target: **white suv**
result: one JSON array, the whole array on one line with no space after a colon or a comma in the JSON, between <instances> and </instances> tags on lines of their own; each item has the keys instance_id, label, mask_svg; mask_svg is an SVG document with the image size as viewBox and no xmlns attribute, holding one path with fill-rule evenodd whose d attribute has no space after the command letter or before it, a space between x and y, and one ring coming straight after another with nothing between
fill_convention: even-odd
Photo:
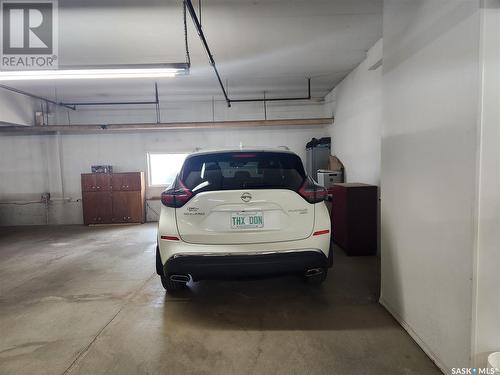
<instances>
[{"instance_id":1,"label":"white suv","mask_svg":"<svg viewBox=\"0 0 500 375\"><path fill-rule=\"evenodd\" d=\"M172 186L162 194L162 207L159 221L156 268L165 289L169 292L182 288L190 280L217 279L288 274L298 274L315 283L321 283L326 277L328 268L332 265L332 255L330 247L330 217L325 203L326 191L306 175L300 157L291 152L280 150L239 150L197 152L188 156Z\"/></svg>"}]
</instances>

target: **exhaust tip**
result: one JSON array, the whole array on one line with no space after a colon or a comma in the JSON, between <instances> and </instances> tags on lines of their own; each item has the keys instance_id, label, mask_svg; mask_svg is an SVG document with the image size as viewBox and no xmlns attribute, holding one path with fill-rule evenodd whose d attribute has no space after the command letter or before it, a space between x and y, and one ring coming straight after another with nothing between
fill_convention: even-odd
<instances>
[{"instance_id":1,"label":"exhaust tip","mask_svg":"<svg viewBox=\"0 0 500 375\"><path fill-rule=\"evenodd\" d=\"M187 275L171 275L170 278L171 281L176 282L184 282L186 283L190 281L190 277Z\"/></svg>"},{"instance_id":2,"label":"exhaust tip","mask_svg":"<svg viewBox=\"0 0 500 375\"><path fill-rule=\"evenodd\" d=\"M320 268L311 268L313 269L309 269L305 272L305 276L308 277L312 277L322 275L324 271Z\"/></svg>"}]
</instances>

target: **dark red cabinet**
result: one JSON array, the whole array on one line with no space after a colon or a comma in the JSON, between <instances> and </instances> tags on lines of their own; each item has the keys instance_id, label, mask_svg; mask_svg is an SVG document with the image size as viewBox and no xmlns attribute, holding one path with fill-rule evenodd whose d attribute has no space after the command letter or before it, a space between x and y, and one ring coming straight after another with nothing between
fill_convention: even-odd
<instances>
[{"instance_id":1,"label":"dark red cabinet","mask_svg":"<svg viewBox=\"0 0 500 375\"><path fill-rule=\"evenodd\" d=\"M340 183L334 185L332 189L333 202L332 209L332 222L333 240L349 255L375 255L377 252L377 214L378 190L377 186L357 183Z\"/></svg>"}]
</instances>

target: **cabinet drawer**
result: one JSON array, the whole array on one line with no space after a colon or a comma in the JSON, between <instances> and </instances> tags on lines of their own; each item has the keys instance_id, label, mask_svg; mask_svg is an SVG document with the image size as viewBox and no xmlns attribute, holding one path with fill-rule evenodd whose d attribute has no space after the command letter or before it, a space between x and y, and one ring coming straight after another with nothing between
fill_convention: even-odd
<instances>
[{"instance_id":1,"label":"cabinet drawer","mask_svg":"<svg viewBox=\"0 0 500 375\"><path fill-rule=\"evenodd\" d=\"M81 182L82 192L91 192L96 191L96 178L95 174L82 174L81 177Z\"/></svg>"},{"instance_id":2,"label":"cabinet drawer","mask_svg":"<svg viewBox=\"0 0 500 375\"><path fill-rule=\"evenodd\" d=\"M110 191L111 189L111 175L102 173L103 174L95 174L95 184L96 190L94 191Z\"/></svg>"},{"instance_id":3,"label":"cabinet drawer","mask_svg":"<svg viewBox=\"0 0 500 375\"><path fill-rule=\"evenodd\" d=\"M111 183L113 191L141 191L143 183L142 173L116 173L112 175Z\"/></svg>"},{"instance_id":4,"label":"cabinet drawer","mask_svg":"<svg viewBox=\"0 0 500 375\"><path fill-rule=\"evenodd\" d=\"M113 208L112 223L140 223L144 222L144 208L140 192L124 191L113 192L112 197L112 204Z\"/></svg>"},{"instance_id":5,"label":"cabinet drawer","mask_svg":"<svg viewBox=\"0 0 500 375\"><path fill-rule=\"evenodd\" d=\"M103 224L111 222L112 204L112 198L110 192L106 193L96 192L84 192L82 196L84 223L87 224Z\"/></svg>"}]
</instances>

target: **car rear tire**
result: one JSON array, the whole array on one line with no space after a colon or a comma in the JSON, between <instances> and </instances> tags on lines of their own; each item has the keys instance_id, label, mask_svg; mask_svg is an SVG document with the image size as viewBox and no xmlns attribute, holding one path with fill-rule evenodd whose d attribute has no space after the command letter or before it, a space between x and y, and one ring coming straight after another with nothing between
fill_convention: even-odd
<instances>
[{"instance_id":1,"label":"car rear tire","mask_svg":"<svg viewBox=\"0 0 500 375\"><path fill-rule=\"evenodd\" d=\"M304 276L304 279L307 284L312 285L319 285L325 281L327 277L328 272L328 268L322 268L323 272L319 275L309 276Z\"/></svg>"},{"instance_id":2,"label":"car rear tire","mask_svg":"<svg viewBox=\"0 0 500 375\"><path fill-rule=\"evenodd\" d=\"M333 245L331 242L328 257L328 267L331 268L333 267L333 259L334 253L333 255L334 250Z\"/></svg>"},{"instance_id":3,"label":"car rear tire","mask_svg":"<svg viewBox=\"0 0 500 375\"><path fill-rule=\"evenodd\" d=\"M171 294L183 289L186 287L186 283L182 282L178 282L170 280L170 278L166 276L162 275L160 275L160 277L162 285L167 292L167 293Z\"/></svg>"},{"instance_id":4,"label":"car rear tire","mask_svg":"<svg viewBox=\"0 0 500 375\"><path fill-rule=\"evenodd\" d=\"M157 245L156 250L156 271L158 275L162 276L163 274L163 266L160 255L159 251L159 247Z\"/></svg>"},{"instance_id":5,"label":"car rear tire","mask_svg":"<svg viewBox=\"0 0 500 375\"><path fill-rule=\"evenodd\" d=\"M160 255L158 246L157 245L156 252L156 271L157 273L160 277L162 285L167 292L169 293L173 293L182 289L186 287L186 283L173 281L168 277L164 274L163 266Z\"/></svg>"}]
</instances>

